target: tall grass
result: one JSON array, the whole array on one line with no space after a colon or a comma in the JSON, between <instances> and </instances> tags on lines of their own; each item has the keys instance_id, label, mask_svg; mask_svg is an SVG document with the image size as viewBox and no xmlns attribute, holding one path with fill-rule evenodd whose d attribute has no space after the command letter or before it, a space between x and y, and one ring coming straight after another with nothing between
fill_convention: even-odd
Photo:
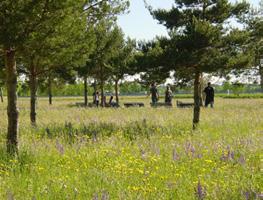
<instances>
[{"instance_id":1,"label":"tall grass","mask_svg":"<svg viewBox=\"0 0 263 200\"><path fill-rule=\"evenodd\" d=\"M193 132L191 128L192 109L162 108L150 108L146 99L132 99L132 101L143 101L148 106L144 108L116 109L87 109L74 106L77 99L62 99L55 101L53 106L49 106L45 98L38 102L38 128L31 128L29 120L29 101L25 99L19 101L20 113L20 128L19 145L20 153L17 158L11 158L5 153L6 105L0 103L0 199L125 199L248 199L262 199L262 151L263 115L263 103L261 99L238 100L226 99L216 99L216 109L202 109L200 130Z\"/></svg>"}]
</instances>

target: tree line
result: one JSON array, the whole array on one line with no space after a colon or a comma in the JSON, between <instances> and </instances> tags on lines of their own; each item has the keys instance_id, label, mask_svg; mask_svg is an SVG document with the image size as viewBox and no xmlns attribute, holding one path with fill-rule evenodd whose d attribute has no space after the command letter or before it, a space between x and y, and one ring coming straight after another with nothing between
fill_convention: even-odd
<instances>
[{"instance_id":1,"label":"tree line","mask_svg":"<svg viewBox=\"0 0 263 200\"><path fill-rule=\"evenodd\" d=\"M262 8L257 10L251 8L249 4L245 2L232 4L227 0L174 0L174 6L169 10L160 9L154 10L145 0L145 4L152 16L167 28L170 37L158 37L148 42L138 42L126 37L115 21L119 14L126 12L129 6L129 0L59 0L55 1L41 0L35 1L27 0L21 1L3 0L0 4L0 53L2 57L0 61L0 85L6 85L8 103L7 110L8 121L7 140L7 152L14 155L18 152L18 119L19 113L17 107L17 78L22 75L26 77L30 90L30 118L32 126L36 126L37 118L36 105L38 88L40 83L45 83L47 87L49 96L49 104L52 104L52 92L53 84L57 81L72 83L78 79L82 79L84 84L84 105L88 106L88 79L92 78L94 81L93 85L95 90L100 90L103 107L105 91L105 86L109 81L114 82L114 86L117 104L119 101L119 83L127 75L141 74L141 84L147 87L151 82L163 83L169 77L172 71L177 84L183 84L193 81L194 89L194 105L193 128L197 128L200 118L202 79L204 73L209 73L214 75L225 76L230 73L237 73L249 67L257 67L262 78L263 70L259 60L263 56L262 43L263 24L262 17ZM234 28L229 25L229 20L236 20L243 28ZM263 89L263 78L261 84Z\"/></svg>"}]
</instances>

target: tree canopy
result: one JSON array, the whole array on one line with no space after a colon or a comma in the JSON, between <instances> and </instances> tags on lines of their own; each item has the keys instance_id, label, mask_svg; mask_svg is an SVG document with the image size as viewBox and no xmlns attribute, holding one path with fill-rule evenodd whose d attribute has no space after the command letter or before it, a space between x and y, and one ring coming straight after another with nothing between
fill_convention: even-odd
<instances>
[{"instance_id":1,"label":"tree canopy","mask_svg":"<svg viewBox=\"0 0 263 200\"><path fill-rule=\"evenodd\" d=\"M249 54L245 54L245 49L241 47L243 43L242 36L242 31L232 30L227 27L226 26L227 21L233 18L239 19L240 17L248 12L249 6L246 2L232 4L227 0L174 0L174 6L169 10L162 9L154 10L149 6L148 7L154 18L167 27L170 37L167 42L162 54L166 55L168 62L162 67L168 70L175 69L175 75L180 75L185 78L195 79L195 91L194 93L195 99L194 117L193 122L195 128L198 123L200 114L200 78L203 72L218 72L226 68L232 68L247 65L250 63L251 57Z\"/></svg>"}]
</instances>

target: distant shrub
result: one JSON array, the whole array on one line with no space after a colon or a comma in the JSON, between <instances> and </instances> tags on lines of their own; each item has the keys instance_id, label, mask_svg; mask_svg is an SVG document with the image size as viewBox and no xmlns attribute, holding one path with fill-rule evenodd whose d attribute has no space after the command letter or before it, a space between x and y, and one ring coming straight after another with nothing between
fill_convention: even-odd
<instances>
[{"instance_id":1,"label":"distant shrub","mask_svg":"<svg viewBox=\"0 0 263 200\"><path fill-rule=\"evenodd\" d=\"M263 98L263 94L257 93L255 94L247 94L231 95L223 94L219 94L218 97L220 97L228 99L252 99Z\"/></svg>"}]
</instances>

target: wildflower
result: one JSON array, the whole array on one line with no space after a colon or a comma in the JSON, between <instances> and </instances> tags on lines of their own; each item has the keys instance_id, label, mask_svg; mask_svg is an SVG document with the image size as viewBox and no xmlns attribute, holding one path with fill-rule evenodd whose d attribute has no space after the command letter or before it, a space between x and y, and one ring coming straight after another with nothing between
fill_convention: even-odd
<instances>
[{"instance_id":1,"label":"wildflower","mask_svg":"<svg viewBox=\"0 0 263 200\"><path fill-rule=\"evenodd\" d=\"M39 166L38 169L38 171L43 171L45 169L43 167Z\"/></svg>"},{"instance_id":2,"label":"wildflower","mask_svg":"<svg viewBox=\"0 0 263 200\"><path fill-rule=\"evenodd\" d=\"M138 191L139 189L139 187L133 186L132 189L134 191Z\"/></svg>"},{"instance_id":3,"label":"wildflower","mask_svg":"<svg viewBox=\"0 0 263 200\"><path fill-rule=\"evenodd\" d=\"M199 179L198 184L196 190L196 195L199 200L203 200L205 198L206 194L205 188L202 186L200 181Z\"/></svg>"}]
</instances>

